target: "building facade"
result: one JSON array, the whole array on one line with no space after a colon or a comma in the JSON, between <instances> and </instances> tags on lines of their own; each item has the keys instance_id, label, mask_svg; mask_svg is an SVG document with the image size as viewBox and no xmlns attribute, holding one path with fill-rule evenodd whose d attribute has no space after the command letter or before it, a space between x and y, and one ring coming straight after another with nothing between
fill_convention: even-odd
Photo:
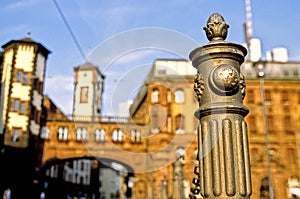
<instances>
[{"instance_id":1,"label":"building facade","mask_svg":"<svg viewBox=\"0 0 300 199\"><path fill-rule=\"evenodd\" d=\"M2 46L4 50L2 55L1 76L1 92L0 115L0 144L1 152L0 157L1 177L0 188L1 192L6 189L10 189L12 193L12 198L26 198L33 196L32 188L35 170L39 165L42 154L42 149L39 143L39 138L42 127L45 126L46 119L43 107L43 90L47 57L50 51L41 44L36 42L29 38L25 38L20 40L12 40Z\"/></svg>"},{"instance_id":2,"label":"building facade","mask_svg":"<svg viewBox=\"0 0 300 199\"><path fill-rule=\"evenodd\" d=\"M40 44L35 42L29 38L25 38L20 40L12 40L1 47L4 48L1 81L1 134L4 134L4 144L7 146L20 147L25 148L29 146L29 141L31 136L38 136L41 128L41 123L43 92L44 81L47 57L50 51Z\"/></svg>"},{"instance_id":3,"label":"building facade","mask_svg":"<svg viewBox=\"0 0 300 199\"><path fill-rule=\"evenodd\" d=\"M130 198L135 199L144 198L148 199L183 198L187 197L194 177L194 168L197 163L196 155L198 147L197 136L198 121L194 115L199 105L194 92L194 78L196 71L189 61L181 59L156 59L143 87L139 91L130 108L130 118L108 117L101 115L104 77L94 64L87 63L74 68L73 115L65 115L48 96L44 96L41 100L45 63L49 51L36 42L25 40L10 42L3 46L2 82L1 95L3 138L2 148L25 148L29 146L28 136L34 135L43 150L40 154L41 162L37 172L37 191L45 193L47 198L85 197ZM276 198L292 198L300 195L300 162L299 127L300 115L300 62L268 61L266 62L245 62L240 70L245 74L246 92L244 103L250 111L247 117L252 180L253 198L269 198L272 189ZM263 81L257 77L258 73L255 69L258 64L262 64L264 74ZM47 116L47 122L43 127L40 117L42 108L41 101ZM0 184L3 190L14 182ZM8 156L0 155L2 163L8 160ZM27 166L19 172L25 172L33 167ZM35 179L33 175L25 178ZM13 133L19 128L19 133ZM3 170L8 168L1 165ZM17 57L21 55L25 58Z\"/></svg>"},{"instance_id":4,"label":"building facade","mask_svg":"<svg viewBox=\"0 0 300 199\"><path fill-rule=\"evenodd\" d=\"M167 192L169 197L179 195L174 190L177 185L174 174L174 164L179 157L183 157L182 172L181 180L183 193L188 194L195 164L196 164L197 144L196 130L199 122L194 118L194 113L198 106L193 89L193 82L195 70L187 60L175 60L161 59L155 61L152 69L144 85L140 90L130 108L131 118L114 118L98 117L98 123L85 122L88 142L85 142L85 149L93 148L95 152L101 149L107 152L97 156L101 158L110 158L126 164L135 172L133 198L163 198L163 183L167 184ZM297 134L299 127L299 116L298 112L300 103L299 71L300 67L299 62L265 62L264 92L266 100L262 100L260 82L252 62L247 62L241 66L246 78L246 96L244 100L245 105L251 110L246 119L248 124L251 167L252 174L253 198L268 198L270 183L276 197L288 198L292 197L292 193L299 193L299 148ZM56 146L56 156L62 159L75 156L74 151L67 153L68 149L60 150L61 142L55 142L59 126L63 124L69 125L68 145L73 146L76 142L79 150L82 144L76 137L77 128L84 121L48 121L51 137L45 145L46 154L50 154L50 146ZM264 124L264 117L268 125L269 149L267 154ZM136 154L132 156L126 153L121 158L114 149L116 145L123 150ZM100 147L96 144L98 138L105 144ZM148 157L138 157L142 153L150 153ZM263 104L266 109L266 115L263 115ZM45 161L54 155L44 156ZM81 150L76 156L83 155ZM154 162L162 164L150 164ZM92 151L88 150L87 155ZM97 128L101 125L101 130ZM270 173L272 178L269 180ZM159 151L165 148L169 149ZM139 172L142 168L143 172Z\"/></svg>"}]
</instances>

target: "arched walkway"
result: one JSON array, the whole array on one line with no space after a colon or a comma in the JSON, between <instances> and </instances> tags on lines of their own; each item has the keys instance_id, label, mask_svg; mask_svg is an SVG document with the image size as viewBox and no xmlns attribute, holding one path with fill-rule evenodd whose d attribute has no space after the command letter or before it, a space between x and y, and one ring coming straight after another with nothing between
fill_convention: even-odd
<instances>
[{"instance_id":1,"label":"arched walkway","mask_svg":"<svg viewBox=\"0 0 300 199\"><path fill-rule=\"evenodd\" d=\"M131 178L134 172L130 166L120 161L107 158L101 158L89 157L83 156L85 157L77 157L62 159L53 158L46 161L40 170L39 175L39 188L41 193L44 192L47 199L74 198L121 198L132 196L132 185Z\"/></svg>"}]
</instances>

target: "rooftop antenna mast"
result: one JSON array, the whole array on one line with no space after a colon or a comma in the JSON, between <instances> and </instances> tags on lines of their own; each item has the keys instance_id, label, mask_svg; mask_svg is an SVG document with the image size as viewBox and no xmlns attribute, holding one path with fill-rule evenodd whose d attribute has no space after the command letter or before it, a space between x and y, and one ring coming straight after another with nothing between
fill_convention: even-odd
<instances>
[{"instance_id":1,"label":"rooftop antenna mast","mask_svg":"<svg viewBox=\"0 0 300 199\"><path fill-rule=\"evenodd\" d=\"M249 49L249 47L251 38L252 38L253 31L252 18L251 4L251 0L245 0L246 8L246 15L245 32L245 39L248 46Z\"/></svg>"}]
</instances>

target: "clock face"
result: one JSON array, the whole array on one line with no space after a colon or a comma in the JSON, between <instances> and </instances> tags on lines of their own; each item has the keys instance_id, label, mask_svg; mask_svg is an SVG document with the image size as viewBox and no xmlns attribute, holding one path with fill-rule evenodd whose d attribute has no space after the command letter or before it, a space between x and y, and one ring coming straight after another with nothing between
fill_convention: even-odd
<instances>
[{"instance_id":1,"label":"clock face","mask_svg":"<svg viewBox=\"0 0 300 199\"><path fill-rule=\"evenodd\" d=\"M80 103L88 103L88 87L81 87L80 90Z\"/></svg>"}]
</instances>

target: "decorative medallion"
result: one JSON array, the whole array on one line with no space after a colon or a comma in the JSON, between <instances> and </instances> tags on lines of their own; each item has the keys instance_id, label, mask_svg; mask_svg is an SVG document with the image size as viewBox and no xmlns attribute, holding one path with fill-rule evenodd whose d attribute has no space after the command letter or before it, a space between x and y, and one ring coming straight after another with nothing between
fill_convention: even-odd
<instances>
[{"instance_id":1,"label":"decorative medallion","mask_svg":"<svg viewBox=\"0 0 300 199\"><path fill-rule=\"evenodd\" d=\"M230 93L236 91L236 90L238 87L239 79L240 81L239 73L236 68L228 64L222 64L214 69L211 74L210 77L210 81L212 85L212 86L217 89L213 89L216 90L220 92L225 92Z\"/></svg>"},{"instance_id":2,"label":"decorative medallion","mask_svg":"<svg viewBox=\"0 0 300 199\"><path fill-rule=\"evenodd\" d=\"M197 100L200 104L202 93L203 95L204 85L205 83L203 78L201 74L199 73L197 73L194 78L194 90L196 94L197 98Z\"/></svg>"}]
</instances>

